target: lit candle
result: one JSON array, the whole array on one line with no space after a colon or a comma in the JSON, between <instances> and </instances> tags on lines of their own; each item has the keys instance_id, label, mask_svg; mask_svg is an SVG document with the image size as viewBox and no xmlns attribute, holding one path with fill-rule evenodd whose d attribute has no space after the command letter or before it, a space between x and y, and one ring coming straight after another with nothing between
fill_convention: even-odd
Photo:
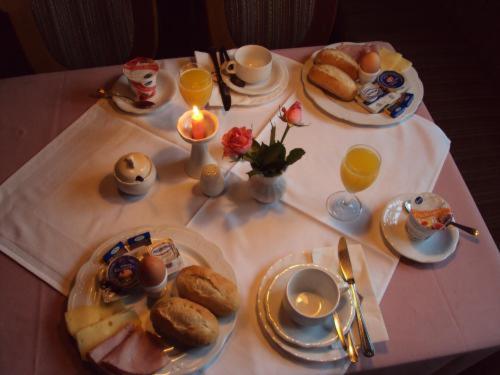
<instances>
[{"instance_id":1,"label":"lit candle","mask_svg":"<svg viewBox=\"0 0 500 375\"><path fill-rule=\"evenodd\" d=\"M202 139L206 137L205 122L204 117L202 111L199 110L197 106L194 106L192 111L191 122L191 137L194 139Z\"/></svg>"}]
</instances>

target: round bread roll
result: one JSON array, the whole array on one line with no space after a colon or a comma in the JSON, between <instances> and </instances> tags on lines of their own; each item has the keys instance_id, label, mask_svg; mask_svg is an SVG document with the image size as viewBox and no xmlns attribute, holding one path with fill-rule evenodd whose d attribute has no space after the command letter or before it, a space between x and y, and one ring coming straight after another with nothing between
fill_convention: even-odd
<instances>
[{"instance_id":1,"label":"round bread roll","mask_svg":"<svg viewBox=\"0 0 500 375\"><path fill-rule=\"evenodd\" d=\"M331 65L319 64L312 67L308 74L308 77L311 82L325 90L335 95L342 100L349 101L353 100L356 95L357 91L356 83L345 73L341 70Z\"/></svg>"},{"instance_id":2,"label":"round bread roll","mask_svg":"<svg viewBox=\"0 0 500 375\"><path fill-rule=\"evenodd\" d=\"M218 335L219 329L217 318L208 310L202 306L189 300L177 297L168 297L158 300L150 312L150 318L155 331L161 336L165 338L173 338L182 343L189 346L203 346L208 345L215 341Z\"/></svg>"},{"instance_id":3,"label":"round bread roll","mask_svg":"<svg viewBox=\"0 0 500 375\"><path fill-rule=\"evenodd\" d=\"M176 281L177 289L180 296L198 303L210 310L211 312L220 317L228 315L236 311L239 306L239 297L236 285L234 283L206 267L194 265L182 269L178 275Z\"/></svg>"},{"instance_id":4,"label":"round bread roll","mask_svg":"<svg viewBox=\"0 0 500 375\"><path fill-rule=\"evenodd\" d=\"M355 80L359 79L358 78L359 65L353 58L347 54L339 50L326 48L320 51L316 56L314 60L314 64L325 64L334 66L338 68L350 76L351 79Z\"/></svg>"}]
</instances>

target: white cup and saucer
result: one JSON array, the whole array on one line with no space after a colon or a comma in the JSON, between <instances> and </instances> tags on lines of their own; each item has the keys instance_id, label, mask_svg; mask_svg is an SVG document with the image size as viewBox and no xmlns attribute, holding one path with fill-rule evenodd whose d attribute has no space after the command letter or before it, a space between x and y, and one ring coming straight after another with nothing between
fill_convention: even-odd
<instances>
[{"instance_id":1,"label":"white cup and saucer","mask_svg":"<svg viewBox=\"0 0 500 375\"><path fill-rule=\"evenodd\" d=\"M351 295L347 292L347 284L337 275L318 265L312 264L299 264L288 267L277 275L271 283L265 297L265 306L268 320L276 334L285 341L302 348L312 349L317 348L328 348L338 340L332 317L335 310L339 315L344 333L348 331L355 314Z\"/></svg>"},{"instance_id":2,"label":"white cup and saucer","mask_svg":"<svg viewBox=\"0 0 500 375\"><path fill-rule=\"evenodd\" d=\"M230 89L236 92L248 95L264 95L272 92L280 86L288 75L287 69L277 58L273 58L273 54L267 48L257 45L246 45L237 49L232 60L225 62L222 67L224 81ZM231 80L231 75L235 75L245 83L244 87L237 86Z\"/></svg>"}]
</instances>

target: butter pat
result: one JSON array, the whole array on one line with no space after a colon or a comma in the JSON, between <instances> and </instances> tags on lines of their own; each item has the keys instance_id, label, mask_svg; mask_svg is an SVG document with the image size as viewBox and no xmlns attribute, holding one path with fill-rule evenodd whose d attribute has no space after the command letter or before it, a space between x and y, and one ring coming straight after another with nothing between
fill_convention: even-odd
<instances>
[{"instance_id":1,"label":"butter pat","mask_svg":"<svg viewBox=\"0 0 500 375\"><path fill-rule=\"evenodd\" d=\"M82 329L125 309L124 304L120 301L106 305L102 305L83 306L70 310L65 313L65 318L68 330L72 336Z\"/></svg>"},{"instance_id":2,"label":"butter pat","mask_svg":"<svg viewBox=\"0 0 500 375\"><path fill-rule=\"evenodd\" d=\"M111 316L94 324L80 330L76 334L76 338L81 356L85 360L88 352L96 346L114 334L127 323L133 323L140 326L140 321L138 315L133 311L128 311L120 313Z\"/></svg>"}]
</instances>

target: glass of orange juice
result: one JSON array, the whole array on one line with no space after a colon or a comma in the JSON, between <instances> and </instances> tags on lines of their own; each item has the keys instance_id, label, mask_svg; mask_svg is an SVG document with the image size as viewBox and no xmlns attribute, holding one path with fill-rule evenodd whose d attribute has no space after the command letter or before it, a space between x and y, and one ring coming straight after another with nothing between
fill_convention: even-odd
<instances>
[{"instance_id":1,"label":"glass of orange juice","mask_svg":"<svg viewBox=\"0 0 500 375\"><path fill-rule=\"evenodd\" d=\"M354 220L361 214L362 208L361 202L354 194L367 188L373 183L378 175L381 163L381 158L378 152L370 146L364 145L354 145L348 149L342 161L340 169L340 176L346 191L340 191L330 195L327 201L327 208L331 216L341 221L350 221Z\"/></svg>"},{"instance_id":2,"label":"glass of orange juice","mask_svg":"<svg viewBox=\"0 0 500 375\"><path fill-rule=\"evenodd\" d=\"M213 85L211 73L207 70L194 63L188 63L181 68L179 75L179 86L180 92L187 104L191 107L196 106L199 108L203 108L209 101L211 94Z\"/></svg>"}]
</instances>

